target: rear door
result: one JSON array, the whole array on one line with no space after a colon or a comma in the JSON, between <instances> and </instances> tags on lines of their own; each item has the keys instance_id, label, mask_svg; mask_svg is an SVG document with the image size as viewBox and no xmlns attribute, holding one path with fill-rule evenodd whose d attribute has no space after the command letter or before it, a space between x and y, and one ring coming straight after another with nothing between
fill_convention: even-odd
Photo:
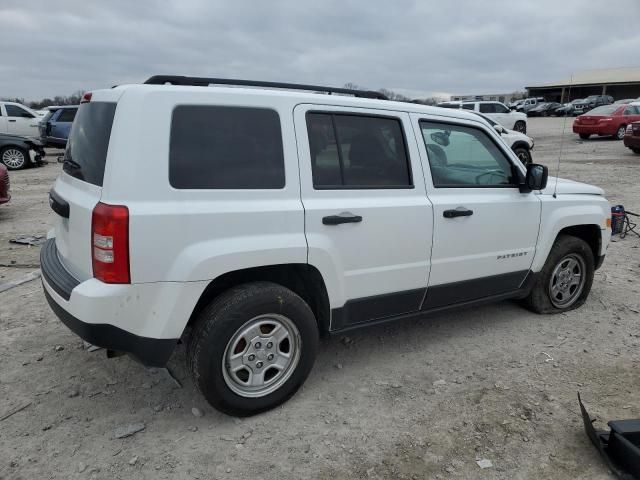
<instances>
[{"instance_id":1,"label":"rear door","mask_svg":"<svg viewBox=\"0 0 640 480\"><path fill-rule=\"evenodd\" d=\"M431 205L426 195L419 157L407 113L318 105L298 105L294 112L300 166L301 192L305 213L305 230L308 246L308 262L319 269L329 286L333 329L419 310L425 292L429 270L433 218Z\"/></svg>"},{"instance_id":2,"label":"rear door","mask_svg":"<svg viewBox=\"0 0 640 480\"><path fill-rule=\"evenodd\" d=\"M424 309L437 308L453 304L504 294L518 289L528 274L535 251L540 221L541 205L537 195L520 193L518 187L517 159L489 128L478 122L437 118L412 114L415 129L419 136L421 154L429 160L424 163L428 194L434 209L434 231L430 279Z\"/></svg>"},{"instance_id":3,"label":"rear door","mask_svg":"<svg viewBox=\"0 0 640 480\"><path fill-rule=\"evenodd\" d=\"M50 136L54 138L62 141L66 140L69 134L71 126L77 112L77 108L65 108L57 111L57 117L54 117L52 123Z\"/></svg>"},{"instance_id":4,"label":"rear door","mask_svg":"<svg viewBox=\"0 0 640 480\"><path fill-rule=\"evenodd\" d=\"M63 172L55 182L50 198L50 202L57 202L68 207L68 219L58 215L55 224L56 245L60 259L67 269L77 278L82 281L92 277L91 226L93 208L100 200L110 137L116 108L116 102L89 102L81 105L72 128L64 157Z\"/></svg>"},{"instance_id":5,"label":"rear door","mask_svg":"<svg viewBox=\"0 0 640 480\"><path fill-rule=\"evenodd\" d=\"M7 133L15 135L35 137L39 137L39 132L38 128L39 118L34 114L19 105L9 104L5 104L5 111L7 115Z\"/></svg>"}]
</instances>

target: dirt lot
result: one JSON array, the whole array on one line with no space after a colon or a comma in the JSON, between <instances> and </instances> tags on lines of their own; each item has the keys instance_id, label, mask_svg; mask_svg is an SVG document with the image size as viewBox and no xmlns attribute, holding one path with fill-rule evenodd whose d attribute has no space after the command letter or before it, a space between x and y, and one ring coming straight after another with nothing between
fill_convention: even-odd
<instances>
[{"instance_id":1,"label":"dirt lot","mask_svg":"<svg viewBox=\"0 0 640 480\"><path fill-rule=\"evenodd\" d=\"M558 316L538 316L510 302L364 330L324 340L314 369L302 390L282 408L241 421L218 413L205 404L185 371L184 347L180 347L169 364L180 388L165 371L147 370L127 357L107 360L103 351L87 352L80 341L57 320L46 304L38 279L0 294L0 417L18 407L29 406L0 422L0 479L87 478L203 479L398 478L539 478L543 479L612 478L583 432L576 396L578 390L601 428L608 419L640 417L639 238L633 236L612 243L603 268L597 272L591 296L583 308ZM571 119L563 136L563 119L531 119L529 131L535 139L534 159L555 169L562 138L564 142L561 176L602 186L611 203L622 203L633 211L640 211L640 189L637 184L640 159L617 141L599 139L583 142L570 132ZM19 278L37 269L38 248L9 244L9 239L19 234L44 234L54 218L47 205L47 193L61 165L54 162L44 167L11 174L14 200L0 208L0 263L16 262L26 267L0 267L0 283ZM143 422L145 429L125 439L114 439L117 428ZM476 460L489 459L494 466L480 470Z\"/></svg>"}]
</instances>

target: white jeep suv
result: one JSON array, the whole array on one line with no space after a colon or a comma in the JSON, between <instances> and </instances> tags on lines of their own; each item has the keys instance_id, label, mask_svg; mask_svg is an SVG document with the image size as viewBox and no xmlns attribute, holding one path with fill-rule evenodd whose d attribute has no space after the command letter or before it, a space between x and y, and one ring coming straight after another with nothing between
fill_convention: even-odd
<instances>
[{"instance_id":1,"label":"white jeep suv","mask_svg":"<svg viewBox=\"0 0 640 480\"><path fill-rule=\"evenodd\" d=\"M44 295L61 321L86 341L113 351L127 352L149 366L165 366L183 333L187 343L187 359L195 382L211 405L233 415L249 415L275 407L293 395L310 373L318 347L319 335L490 301L518 298L537 313L559 313L584 304L609 243L610 208L600 188L565 180L547 180L547 168L533 163L525 167L485 121L469 112L387 101L376 93L311 86L201 78L158 76L140 85L126 85L85 94L70 133L63 168L50 193L50 204L58 219L41 253Z\"/></svg>"}]
</instances>

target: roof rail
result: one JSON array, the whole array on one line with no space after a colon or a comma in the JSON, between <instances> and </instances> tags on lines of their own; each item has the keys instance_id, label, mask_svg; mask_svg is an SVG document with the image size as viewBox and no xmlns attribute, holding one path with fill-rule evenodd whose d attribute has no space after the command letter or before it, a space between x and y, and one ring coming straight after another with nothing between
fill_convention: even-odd
<instances>
[{"instance_id":1,"label":"roof rail","mask_svg":"<svg viewBox=\"0 0 640 480\"><path fill-rule=\"evenodd\" d=\"M164 75L155 75L146 80L145 84L161 85L166 84L176 85L195 86L224 85L257 87L270 88L276 88L322 92L330 94L334 93L350 95L357 97L387 100L389 99L381 92L320 86L300 84L276 82L233 79Z\"/></svg>"}]
</instances>

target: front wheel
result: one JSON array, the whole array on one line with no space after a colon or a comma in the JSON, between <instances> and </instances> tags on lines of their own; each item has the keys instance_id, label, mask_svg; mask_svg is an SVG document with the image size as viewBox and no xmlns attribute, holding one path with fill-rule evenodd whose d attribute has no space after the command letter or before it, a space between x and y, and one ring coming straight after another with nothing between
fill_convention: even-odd
<instances>
[{"instance_id":1,"label":"front wheel","mask_svg":"<svg viewBox=\"0 0 640 480\"><path fill-rule=\"evenodd\" d=\"M201 312L192 331L188 347L188 363L196 385L213 407L230 415L247 416L271 409L283 403L291 397L305 381L313 365L318 347L318 327L313 313L305 301L289 289L270 282L254 282L232 288L219 296Z\"/></svg>"},{"instance_id":2,"label":"front wheel","mask_svg":"<svg viewBox=\"0 0 640 480\"><path fill-rule=\"evenodd\" d=\"M0 150L0 158L3 164L10 170L17 170L22 169L26 167L27 163L28 154L21 148L15 147L9 146L11 147L6 147Z\"/></svg>"},{"instance_id":3,"label":"front wheel","mask_svg":"<svg viewBox=\"0 0 640 480\"><path fill-rule=\"evenodd\" d=\"M515 149L514 150L514 151L519 160L521 161L523 165L527 166L528 164L532 163L532 159L531 154L529 149L523 147L519 147Z\"/></svg>"},{"instance_id":4,"label":"front wheel","mask_svg":"<svg viewBox=\"0 0 640 480\"><path fill-rule=\"evenodd\" d=\"M581 134L583 133L579 134L579 137L584 140L586 140L590 138L590 134Z\"/></svg>"},{"instance_id":5,"label":"front wheel","mask_svg":"<svg viewBox=\"0 0 640 480\"><path fill-rule=\"evenodd\" d=\"M582 239L567 235L561 235L556 240L542 270L538 274L534 285L528 297L524 301L526 307L537 313L559 313L577 308L585 302L592 286L595 268L593 252L587 243Z\"/></svg>"},{"instance_id":6,"label":"front wheel","mask_svg":"<svg viewBox=\"0 0 640 480\"><path fill-rule=\"evenodd\" d=\"M522 121L517 121L514 126L513 130L514 130L520 133L526 134L526 122Z\"/></svg>"},{"instance_id":7,"label":"front wheel","mask_svg":"<svg viewBox=\"0 0 640 480\"><path fill-rule=\"evenodd\" d=\"M622 140L624 138L626 130L626 125L621 125L616 132L616 133L614 136L614 138L618 140Z\"/></svg>"}]
</instances>

